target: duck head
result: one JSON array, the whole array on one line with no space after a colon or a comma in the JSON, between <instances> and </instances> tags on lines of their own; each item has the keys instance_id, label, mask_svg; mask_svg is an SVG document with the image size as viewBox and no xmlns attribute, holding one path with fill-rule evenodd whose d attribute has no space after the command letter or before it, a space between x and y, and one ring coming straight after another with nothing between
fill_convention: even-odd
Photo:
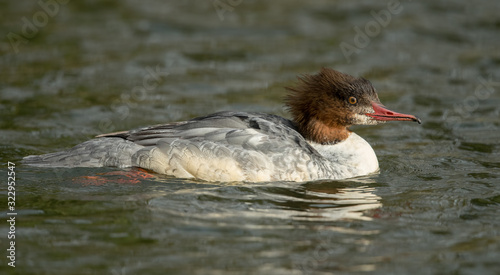
<instances>
[{"instance_id":1,"label":"duck head","mask_svg":"<svg viewBox=\"0 0 500 275\"><path fill-rule=\"evenodd\" d=\"M392 120L403 121L413 121L421 123L420 119L412 115L398 113L390 110L382 105L374 88L368 80L351 76L329 68L323 68L319 73L312 75L303 75L299 77L299 83L294 87L287 87L289 94L286 100L286 104L300 132L305 138L314 142L323 144L334 143L344 140L348 137L350 132L348 128L353 125L372 125Z\"/></svg>"}]
</instances>

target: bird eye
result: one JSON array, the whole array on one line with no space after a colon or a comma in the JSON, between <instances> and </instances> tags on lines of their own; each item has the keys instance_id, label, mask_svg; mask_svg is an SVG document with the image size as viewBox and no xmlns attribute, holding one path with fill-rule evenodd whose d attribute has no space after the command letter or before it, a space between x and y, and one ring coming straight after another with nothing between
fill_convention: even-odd
<instances>
[{"instance_id":1,"label":"bird eye","mask_svg":"<svg viewBox=\"0 0 500 275\"><path fill-rule=\"evenodd\" d=\"M353 105L357 103L357 101L356 97L352 96L351 97L350 96L348 100L349 102L349 103Z\"/></svg>"}]
</instances>

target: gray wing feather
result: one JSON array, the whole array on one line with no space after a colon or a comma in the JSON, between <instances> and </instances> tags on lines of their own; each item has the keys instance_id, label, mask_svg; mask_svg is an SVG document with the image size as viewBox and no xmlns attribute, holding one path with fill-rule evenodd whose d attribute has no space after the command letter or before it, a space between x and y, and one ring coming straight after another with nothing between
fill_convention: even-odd
<instances>
[{"instance_id":1,"label":"gray wing feather","mask_svg":"<svg viewBox=\"0 0 500 275\"><path fill-rule=\"evenodd\" d=\"M63 167L85 166L89 167L110 166L124 167L129 166L136 166L162 173L186 178L193 177L210 180L238 180L257 179L261 181L278 179L285 180L307 179L309 174L324 170L320 160L322 156L300 135L292 122L282 117L258 113L232 112L222 112L182 122L172 123L105 135L78 145L66 151L38 156L29 156L24 159L25 163L38 166Z\"/></svg>"},{"instance_id":2,"label":"gray wing feather","mask_svg":"<svg viewBox=\"0 0 500 275\"><path fill-rule=\"evenodd\" d=\"M163 139L207 140L215 142L220 142L233 145L248 146L248 141L257 134L266 135L269 141L279 141L281 145L278 147L288 146L299 147L311 154L319 155L313 147L309 145L303 137L298 132L294 124L289 120L278 116L259 113L233 112L220 112L211 115L197 118L182 123L159 125L130 131L119 136L137 144L145 146L150 146L156 144ZM261 150L277 149L273 146L280 144L273 144L267 147L262 141L260 145Z\"/></svg>"},{"instance_id":3,"label":"gray wing feather","mask_svg":"<svg viewBox=\"0 0 500 275\"><path fill-rule=\"evenodd\" d=\"M131 166L131 158L133 154L143 147L129 141L118 138L97 138L85 142L65 151L58 152L35 156L28 156L23 159L23 163L34 166L43 167L101 167L105 166L124 167Z\"/></svg>"},{"instance_id":4,"label":"gray wing feather","mask_svg":"<svg viewBox=\"0 0 500 275\"><path fill-rule=\"evenodd\" d=\"M225 175L232 175L231 179L241 179L239 180L262 178L263 180L290 179L307 178L311 171L322 174L317 171L326 171L319 160L322 156L304 140L290 121L280 117L253 113L242 113L224 112L205 117L192 120L180 126L168 127L163 126L141 130L132 133L126 138L140 144L147 144L153 140L156 146L144 148L136 154L133 161L135 165L153 170L157 172L182 177L195 177L210 180L216 179L223 180Z\"/></svg>"}]
</instances>

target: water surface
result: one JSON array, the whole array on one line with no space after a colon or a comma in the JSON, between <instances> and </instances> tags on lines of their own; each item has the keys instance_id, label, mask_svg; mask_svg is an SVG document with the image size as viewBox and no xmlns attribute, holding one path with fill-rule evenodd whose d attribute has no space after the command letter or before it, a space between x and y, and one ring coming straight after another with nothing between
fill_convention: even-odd
<instances>
[{"instance_id":1,"label":"water surface","mask_svg":"<svg viewBox=\"0 0 500 275\"><path fill-rule=\"evenodd\" d=\"M499 120L500 106L500 26L498 1L387 1L278 1L178 1L174 3L151 1L73 1L51 8L52 16L36 3L12 2L1 3L0 46L0 137L2 173L7 178L7 161L16 162L16 268L7 267L8 223L0 223L0 271L10 274L346 274L358 273L383 274L498 274L500 270L500 189ZM373 81L382 102L392 110L418 115L424 124L397 122L376 126L352 128L375 148L381 166L380 174L348 180L299 183L280 182L259 184L215 183L171 178L134 169L43 169L21 166L21 157L65 149L99 134L179 120L223 110L259 111L288 116L282 105L286 85L292 84L297 74L317 72L323 65ZM7 220L7 182L1 182L1 216ZM7 35L14 33L25 39L14 48ZM23 31L25 19L39 26L31 33ZM354 53L342 53L341 43L355 47ZM217 3L232 3L223 13ZM363 42L357 28L368 37Z\"/></svg>"}]
</instances>

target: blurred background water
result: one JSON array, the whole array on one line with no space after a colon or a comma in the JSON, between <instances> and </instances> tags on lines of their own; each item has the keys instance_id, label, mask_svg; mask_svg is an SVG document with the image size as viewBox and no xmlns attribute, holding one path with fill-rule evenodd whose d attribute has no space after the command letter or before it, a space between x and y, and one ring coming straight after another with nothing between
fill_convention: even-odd
<instances>
[{"instance_id":1,"label":"blurred background water","mask_svg":"<svg viewBox=\"0 0 500 275\"><path fill-rule=\"evenodd\" d=\"M16 162L16 268L7 267L8 222L0 222L0 266L1 274L197 274L500 274L500 157L499 153L500 71L500 1L253 1L249 0L171 1L41 1L0 1L0 35L0 159L3 178L0 188L2 220L7 220L7 161ZM299 183L282 182L261 184L216 183L179 179L128 169L39 169L20 165L22 156L63 150L102 133L186 119L222 110L258 111L288 116L282 104L284 86L292 84L297 74L317 72L323 65L371 80L384 104L394 110L419 116L424 124L398 123L352 128L375 148L381 167L381 174L348 180Z\"/></svg>"}]
</instances>

